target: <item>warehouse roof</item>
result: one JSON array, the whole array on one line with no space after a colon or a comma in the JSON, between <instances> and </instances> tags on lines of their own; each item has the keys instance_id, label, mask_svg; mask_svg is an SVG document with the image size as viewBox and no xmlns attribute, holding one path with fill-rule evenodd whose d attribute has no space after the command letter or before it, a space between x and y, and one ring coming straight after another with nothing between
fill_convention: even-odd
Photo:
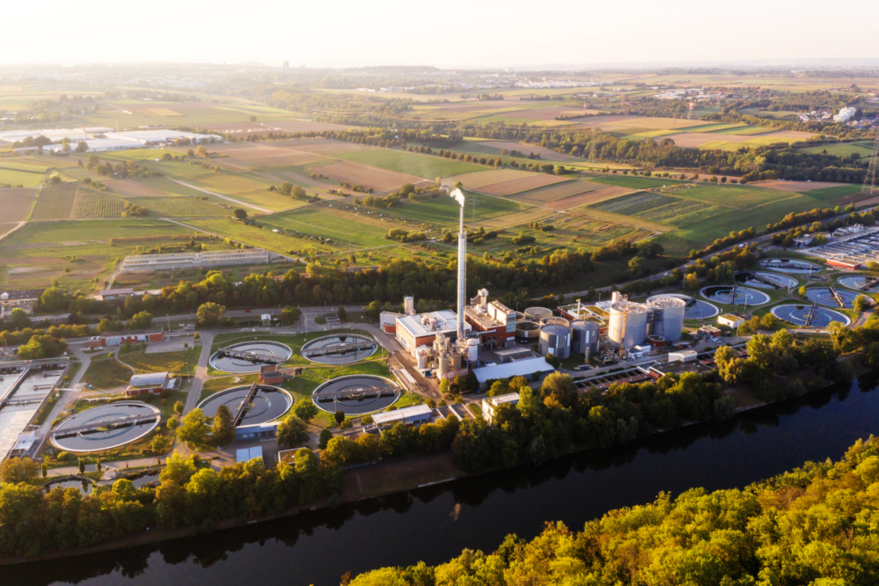
<instances>
[{"instance_id":1,"label":"warehouse roof","mask_svg":"<svg viewBox=\"0 0 879 586\"><path fill-rule=\"evenodd\" d=\"M169 377L169 372L160 372L158 373L153 373L139 374L132 376L129 382L129 386L134 387L145 387L163 385Z\"/></svg>"},{"instance_id":2,"label":"warehouse roof","mask_svg":"<svg viewBox=\"0 0 879 586\"><path fill-rule=\"evenodd\" d=\"M480 383L492 380L502 379L517 376L525 376L530 375L536 372L547 373L555 371L555 368L548 364L544 357L537 357L501 364L493 365L475 369L473 371Z\"/></svg>"},{"instance_id":3,"label":"warehouse roof","mask_svg":"<svg viewBox=\"0 0 879 586\"><path fill-rule=\"evenodd\" d=\"M376 414L372 416L373 422L377 425L383 425L413 417L418 417L422 418L431 414L432 410L429 406L425 404L413 406Z\"/></svg>"},{"instance_id":4,"label":"warehouse roof","mask_svg":"<svg viewBox=\"0 0 879 586\"><path fill-rule=\"evenodd\" d=\"M448 310L442 310L428 313L396 318L398 327L402 327L416 338L434 335L440 332L447 333L453 333L457 331L457 315L454 311ZM465 331L469 331L470 325L465 323ZM422 322L425 315L427 323Z\"/></svg>"}]
</instances>

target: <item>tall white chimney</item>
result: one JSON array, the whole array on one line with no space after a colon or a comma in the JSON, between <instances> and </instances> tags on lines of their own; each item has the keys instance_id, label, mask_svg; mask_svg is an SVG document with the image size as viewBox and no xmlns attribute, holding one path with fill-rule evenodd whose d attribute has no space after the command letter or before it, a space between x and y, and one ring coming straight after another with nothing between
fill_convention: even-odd
<instances>
[{"instance_id":1,"label":"tall white chimney","mask_svg":"<svg viewBox=\"0 0 879 586\"><path fill-rule=\"evenodd\" d=\"M458 239L458 280L457 303L457 332L458 340L463 340L465 335L464 326L464 309L466 302L466 233L464 229L464 211L465 199L464 195L460 189L456 188L449 194L460 204L460 219Z\"/></svg>"}]
</instances>

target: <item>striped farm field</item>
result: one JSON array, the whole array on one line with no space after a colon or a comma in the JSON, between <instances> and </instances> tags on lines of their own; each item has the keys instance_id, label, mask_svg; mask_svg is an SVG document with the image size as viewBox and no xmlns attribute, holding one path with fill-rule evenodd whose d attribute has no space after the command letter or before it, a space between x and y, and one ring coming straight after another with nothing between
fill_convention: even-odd
<instances>
[{"instance_id":1,"label":"striped farm field","mask_svg":"<svg viewBox=\"0 0 879 586\"><path fill-rule=\"evenodd\" d=\"M492 195L503 196L509 196L521 192L559 183L570 181L569 179L553 175L543 174L529 174L531 176L512 179L486 185L480 188L479 191Z\"/></svg>"},{"instance_id":2,"label":"striped farm field","mask_svg":"<svg viewBox=\"0 0 879 586\"><path fill-rule=\"evenodd\" d=\"M43 187L40 191L37 197L37 201L29 219L34 221L49 220L63 220L72 218L78 184L73 182Z\"/></svg>"},{"instance_id":3,"label":"striped farm field","mask_svg":"<svg viewBox=\"0 0 879 586\"><path fill-rule=\"evenodd\" d=\"M462 161L446 159L436 156L413 153L389 149L361 149L334 155L338 158L355 163L366 165L391 172L403 174L425 179L430 179L475 171L485 168L481 165Z\"/></svg>"},{"instance_id":4,"label":"striped farm field","mask_svg":"<svg viewBox=\"0 0 879 586\"><path fill-rule=\"evenodd\" d=\"M517 193L512 197L517 201L523 201L537 205L552 202L587 192L604 187L603 185L581 180L573 180L533 189Z\"/></svg>"},{"instance_id":5,"label":"striped farm field","mask_svg":"<svg viewBox=\"0 0 879 586\"><path fill-rule=\"evenodd\" d=\"M451 184L458 182L462 183L465 189L469 189L478 190L482 187L504 181L525 177L532 175L530 172L512 169L498 169L496 170L487 170L455 175L444 178L444 183Z\"/></svg>"},{"instance_id":6,"label":"striped farm field","mask_svg":"<svg viewBox=\"0 0 879 586\"><path fill-rule=\"evenodd\" d=\"M118 197L97 191L86 187L81 186L76 189L73 216L78 219L83 218L120 218L126 202Z\"/></svg>"}]
</instances>

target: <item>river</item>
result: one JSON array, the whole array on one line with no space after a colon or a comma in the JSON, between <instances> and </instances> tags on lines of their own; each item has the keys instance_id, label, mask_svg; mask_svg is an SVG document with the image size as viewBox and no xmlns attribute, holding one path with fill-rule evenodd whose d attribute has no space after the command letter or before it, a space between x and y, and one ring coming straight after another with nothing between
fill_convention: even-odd
<instances>
[{"instance_id":1,"label":"river","mask_svg":"<svg viewBox=\"0 0 879 586\"><path fill-rule=\"evenodd\" d=\"M335 586L344 572L357 573L382 566L415 564L419 559L434 564L458 555L463 548L493 550L509 532L529 539L539 533L545 521L560 520L575 529L610 509L652 501L661 490L676 494L699 485L709 490L737 487L792 469L809 460L838 459L853 442L878 430L876 415L879 411L879 375L871 372L850 384L833 387L797 401L750 411L729 422L702 424L644 439L621 449L586 451L539 467L517 468L299 516L186 539L87 556L0 568L0 584L19 586L60 584L177 586L186 585Z\"/></svg>"}]
</instances>

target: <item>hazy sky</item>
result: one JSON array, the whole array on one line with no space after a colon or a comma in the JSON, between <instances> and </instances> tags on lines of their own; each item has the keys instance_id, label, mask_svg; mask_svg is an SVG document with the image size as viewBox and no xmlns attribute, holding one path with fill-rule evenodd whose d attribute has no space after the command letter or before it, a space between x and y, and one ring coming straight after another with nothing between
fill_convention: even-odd
<instances>
[{"instance_id":1,"label":"hazy sky","mask_svg":"<svg viewBox=\"0 0 879 586\"><path fill-rule=\"evenodd\" d=\"M403 64L470 67L637 62L726 61L839 58L879 58L879 3L862 0L837 4L810 0L793 3L764 0L721 2L684 0L615 2L579 0L488 2L476 0L405 1L297 0L278 1L260 0L239 1L150 0L146 2L98 0L84 1L5 2L0 20L4 48L0 53L0 62L48 62L53 63L159 61L218 62L258 61L275 66L288 59L292 66Z\"/></svg>"}]
</instances>

